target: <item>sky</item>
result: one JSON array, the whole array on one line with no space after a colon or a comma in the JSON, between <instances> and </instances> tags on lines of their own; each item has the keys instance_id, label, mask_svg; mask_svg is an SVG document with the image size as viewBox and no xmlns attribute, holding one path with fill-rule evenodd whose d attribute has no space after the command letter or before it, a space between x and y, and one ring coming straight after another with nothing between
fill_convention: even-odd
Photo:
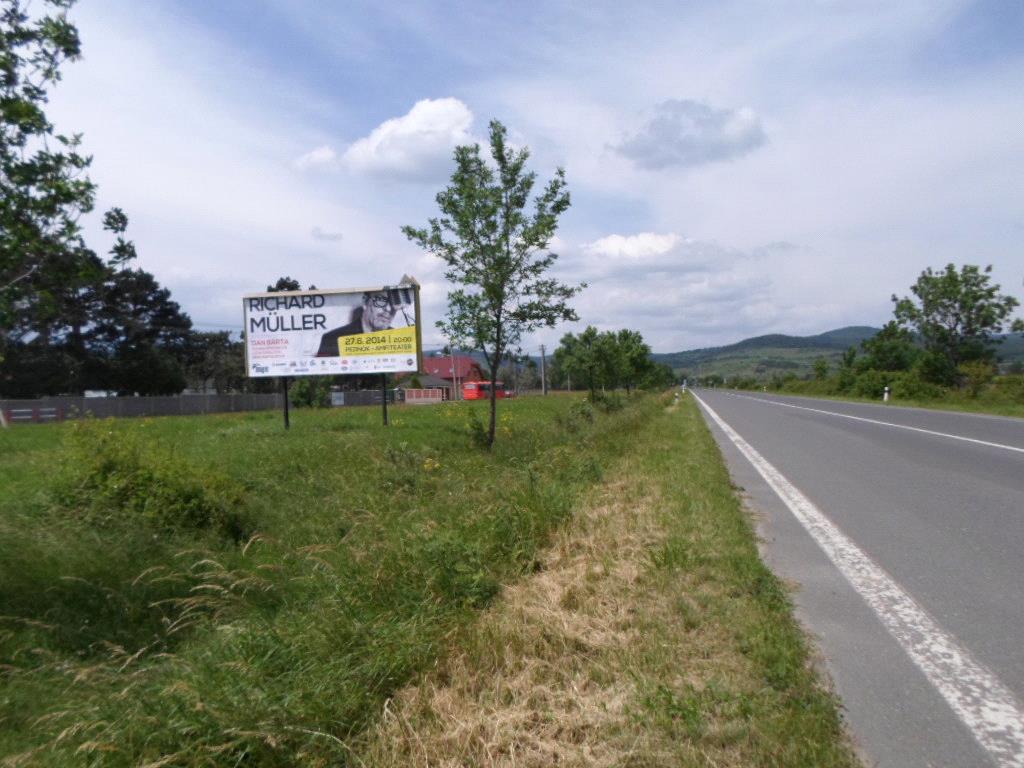
<instances>
[{"instance_id":1,"label":"sky","mask_svg":"<svg viewBox=\"0 0 1024 768\"><path fill-rule=\"evenodd\" d=\"M517 147L529 147L540 187L562 166L573 198L552 244L561 280L588 285L574 301L580 320L523 339L527 353L585 327L638 329L657 352L726 344L765 333L813 334L848 325L882 325L922 270L951 263L990 265L1003 291L1024 301L1024 7L1022 0L854 0L658 2L381 2L295 0L80 0L70 14L82 37L83 57L67 65L48 112L60 132L82 132L98 191L97 212L116 204L127 212L140 266L154 273L202 330L241 328L241 297L287 275L324 289L393 284L405 273L421 281L425 345L443 343L433 324L447 309L443 265L404 238L402 225L425 226L451 173L454 146L486 141L489 120L501 119ZM96 214L87 223L90 245L100 253L108 247Z\"/></svg>"}]
</instances>

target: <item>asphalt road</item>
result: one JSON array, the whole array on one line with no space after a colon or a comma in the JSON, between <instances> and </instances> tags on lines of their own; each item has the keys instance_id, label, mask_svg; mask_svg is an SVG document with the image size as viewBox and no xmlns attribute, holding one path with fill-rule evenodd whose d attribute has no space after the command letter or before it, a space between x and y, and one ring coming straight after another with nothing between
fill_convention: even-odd
<instances>
[{"instance_id":1,"label":"asphalt road","mask_svg":"<svg viewBox=\"0 0 1024 768\"><path fill-rule=\"evenodd\" d=\"M848 728L867 766L1024 766L1024 492L1024 420L698 388L694 393L719 419L704 411L734 478L758 516L765 559L782 578L794 585L799 618L815 637L844 706Z\"/></svg>"}]
</instances>

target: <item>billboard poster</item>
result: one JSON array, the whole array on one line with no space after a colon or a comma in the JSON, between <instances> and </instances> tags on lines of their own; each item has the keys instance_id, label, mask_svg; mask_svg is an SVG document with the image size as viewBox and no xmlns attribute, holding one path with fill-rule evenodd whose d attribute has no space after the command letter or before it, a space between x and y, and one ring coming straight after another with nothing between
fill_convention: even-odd
<instances>
[{"instance_id":1,"label":"billboard poster","mask_svg":"<svg viewBox=\"0 0 1024 768\"><path fill-rule=\"evenodd\" d=\"M249 294L243 297L243 309L247 375L252 377L299 376L407 372L419 371L421 353L418 284L410 279L407 284L357 289L296 291Z\"/></svg>"}]
</instances>

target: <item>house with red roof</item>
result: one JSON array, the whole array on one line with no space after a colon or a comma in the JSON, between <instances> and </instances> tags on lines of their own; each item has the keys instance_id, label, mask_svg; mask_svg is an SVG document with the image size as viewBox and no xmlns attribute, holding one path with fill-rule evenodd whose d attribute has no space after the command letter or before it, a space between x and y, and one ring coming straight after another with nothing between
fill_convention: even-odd
<instances>
[{"instance_id":1,"label":"house with red roof","mask_svg":"<svg viewBox=\"0 0 1024 768\"><path fill-rule=\"evenodd\" d=\"M480 364L470 356L462 355L424 356L422 373L426 375L429 379L442 380L451 386L449 394L453 388L455 394L452 399L461 399L462 386L467 382L484 381L485 377Z\"/></svg>"},{"instance_id":2,"label":"house with red roof","mask_svg":"<svg viewBox=\"0 0 1024 768\"><path fill-rule=\"evenodd\" d=\"M450 382L454 379L460 384L466 381L484 381L485 377L479 363L471 357L465 355L425 356L423 362L423 372L427 374Z\"/></svg>"}]
</instances>

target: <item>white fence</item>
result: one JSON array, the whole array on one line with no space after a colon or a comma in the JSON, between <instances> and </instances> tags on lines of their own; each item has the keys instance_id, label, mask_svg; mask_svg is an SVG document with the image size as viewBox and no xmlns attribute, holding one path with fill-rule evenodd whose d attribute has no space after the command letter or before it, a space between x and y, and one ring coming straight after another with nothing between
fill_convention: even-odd
<instances>
[{"instance_id":1,"label":"white fence","mask_svg":"<svg viewBox=\"0 0 1024 768\"><path fill-rule=\"evenodd\" d=\"M433 389L404 389L405 404L414 405L424 405L437 404L443 402L446 398L447 394L447 390L437 388Z\"/></svg>"}]
</instances>

